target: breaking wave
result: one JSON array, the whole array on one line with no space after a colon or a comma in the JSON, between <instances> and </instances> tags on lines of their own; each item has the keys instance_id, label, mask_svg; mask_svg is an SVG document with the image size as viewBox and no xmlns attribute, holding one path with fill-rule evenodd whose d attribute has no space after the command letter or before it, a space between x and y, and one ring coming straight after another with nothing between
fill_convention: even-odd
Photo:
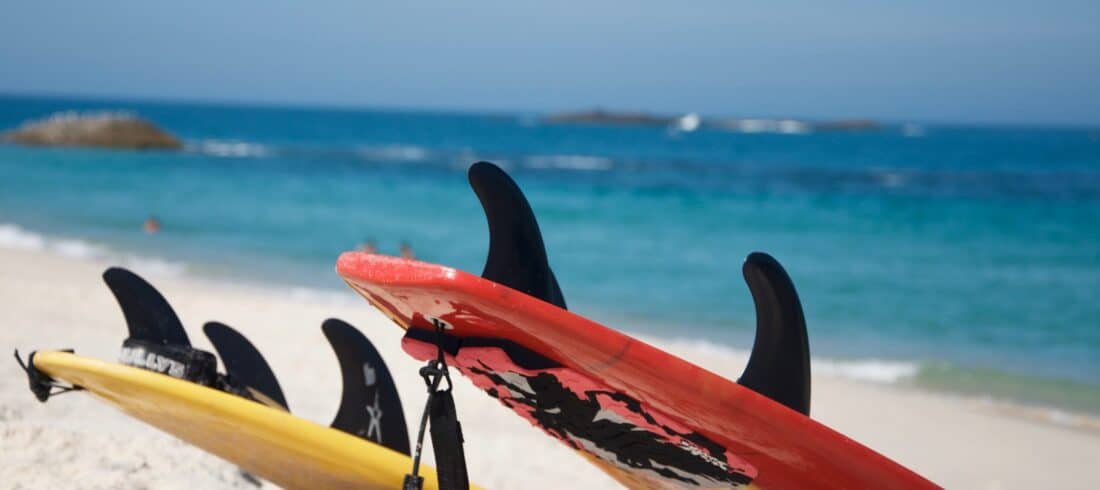
<instances>
[{"instance_id":1,"label":"breaking wave","mask_svg":"<svg viewBox=\"0 0 1100 490\"><path fill-rule=\"evenodd\" d=\"M837 377L879 383L890 384L908 380L917 376L921 369L921 365L915 362L877 359L849 360L821 359L816 357L812 362L812 372Z\"/></svg>"},{"instance_id":2,"label":"breaking wave","mask_svg":"<svg viewBox=\"0 0 1100 490\"><path fill-rule=\"evenodd\" d=\"M0 248L31 251L39 251L77 259L104 261L141 271L142 274L161 276L178 276L186 272L186 264L114 250L106 246L77 239L54 237L50 237L30 231L13 224L0 224Z\"/></svg>"},{"instance_id":3,"label":"breaking wave","mask_svg":"<svg viewBox=\"0 0 1100 490\"><path fill-rule=\"evenodd\" d=\"M524 162L527 167L538 169L559 169L570 170L603 171L610 170L614 165L614 161L608 158L585 155L533 155L525 158Z\"/></svg>"},{"instance_id":4,"label":"breaking wave","mask_svg":"<svg viewBox=\"0 0 1100 490\"><path fill-rule=\"evenodd\" d=\"M914 361L878 359L840 359L820 357L811 357L811 374L883 384L892 384L912 381L922 370L922 364ZM750 351L710 341L701 340L677 339L672 340L650 337L642 338L687 359L721 359L723 363L739 363L746 364L750 355Z\"/></svg>"},{"instance_id":5,"label":"breaking wave","mask_svg":"<svg viewBox=\"0 0 1100 490\"><path fill-rule=\"evenodd\" d=\"M361 157L371 160L403 161L410 162L417 162L427 160L433 156L429 150L418 146L413 145L391 144L393 145L361 146L357 148L356 153Z\"/></svg>"},{"instance_id":6,"label":"breaking wave","mask_svg":"<svg viewBox=\"0 0 1100 490\"><path fill-rule=\"evenodd\" d=\"M270 156L275 152L269 147L261 144L237 140L222 140L212 139L186 144L186 151L218 157L241 158L260 158Z\"/></svg>"}]
</instances>

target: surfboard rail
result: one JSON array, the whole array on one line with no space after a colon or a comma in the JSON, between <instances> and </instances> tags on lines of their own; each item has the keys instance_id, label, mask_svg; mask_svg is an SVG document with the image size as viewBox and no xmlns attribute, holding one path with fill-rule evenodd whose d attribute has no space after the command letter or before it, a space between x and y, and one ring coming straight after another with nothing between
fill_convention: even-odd
<instances>
[{"instance_id":1,"label":"surfboard rail","mask_svg":"<svg viewBox=\"0 0 1100 490\"><path fill-rule=\"evenodd\" d=\"M285 488L385 489L400 488L404 476L412 466L409 456L385 447L241 397L158 373L60 351L38 351L33 358L34 366L49 377L80 387L125 413L193 445L233 463L245 470ZM425 489L438 489L434 469L422 467Z\"/></svg>"}]
</instances>

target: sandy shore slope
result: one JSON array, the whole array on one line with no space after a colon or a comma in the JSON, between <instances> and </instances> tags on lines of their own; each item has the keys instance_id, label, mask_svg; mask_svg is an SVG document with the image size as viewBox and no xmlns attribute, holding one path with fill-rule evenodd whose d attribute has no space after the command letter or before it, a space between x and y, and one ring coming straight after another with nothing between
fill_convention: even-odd
<instances>
[{"instance_id":1,"label":"sandy shore slope","mask_svg":"<svg viewBox=\"0 0 1100 490\"><path fill-rule=\"evenodd\" d=\"M814 378L813 417L950 488L985 489L1020 488L1097 488L1100 484L1100 432L1042 422L1004 405L821 376ZM231 465L130 418L82 394L69 394L43 405L34 400L15 361L0 362L0 480L5 488L251 488ZM242 330L265 353L280 378L293 412L327 426L339 403L340 383L337 363L318 327L325 318L335 315L357 326L379 347L398 381L408 420L416 420L425 395L416 371L419 366L399 349L400 330L350 292L331 295L148 275L176 308L198 347L210 349L200 330L203 322L216 319ZM31 251L0 249L0 346L8 351L72 347L82 355L114 360L125 332L123 317L99 275L107 265ZM616 488L615 482L460 378L455 389L465 437L471 479L489 488ZM668 343L661 346L729 378L737 377L746 361L695 345Z\"/></svg>"}]
</instances>

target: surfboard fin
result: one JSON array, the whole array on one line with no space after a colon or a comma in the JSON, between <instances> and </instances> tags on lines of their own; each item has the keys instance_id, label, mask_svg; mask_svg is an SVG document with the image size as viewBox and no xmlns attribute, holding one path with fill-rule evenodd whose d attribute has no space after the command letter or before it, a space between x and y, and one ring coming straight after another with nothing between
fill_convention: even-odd
<instances>
[{"instance_id":1,"label":"surfboard fin","mask_svg":"<svg viewBox=\"0 0 1100 490\"><path fill-rule=\"evenodd\" d=\"M129 332L129 338L159 344L185 346L191 345L186 332L178 317L166 299L150 284L139 276L126 269L118 267L110 267L103 274L103 279L114 295L124 315Z\"/></svg>"},{"instance_id":2,"label":"surfboard fin","mask_svg":"<svg viewBox=\"0 0 1100 490\"><path fill-rule=\"evenodd\" d=\"M550 268L540 230L533 212L526 198L516 183L500 168L488 162L476 162L468 170L469 183L480 200L488 222L490 238L489 251L482 277L520 291L564 309L566 304L556 278Z\"/></svg>"},{"instance_id":3,"label":"surfboard fin","mask_svg":"<svg viewBox=\"0 0 1100 490\"><path fill-rule=\"evenodd\" d=\"M283 392L270 366L259 351L244 335L227 325L217 322L207 322L202 329L215 348L225 367L230 384L239 384L250 390L252 397L263 404L289 411L288 405Z\"/></svg>"},{"instance_id":4,"label":"surfboard fin","mask_svg":"<svg viewBox=\"0 0 1100 490\"><path fill-rule=\"evenodd\" d=\"M407 455L411 455L409 435L401 403L393 380L379 353L367 338L353 326L338 319L331 318L323 322L322 330L335 353L340 365L343 382L343 389L340 407L331 427L364 439L370 440Z\"/></svg>"},{"instance_id":5,"label":"surfboard fin","mask_svg":"<svg viewBox=\"0 0 1100 490\"><path fill-rule=\"evenodd\" d=\"M795 288L789 276L776 259L762 252L754 252L747 257L743 265L743 275L753 297L757 318L756 335L748 364L738 383L805 415L809 416L811 387L809 347L804 314Z\"/></svg>"},{"instance_id":6,"label":"surfboard fin","mask_svg":"<svg viewBox=\"0 0 1100 490\"><path fill-rule=\"evenodd\" d=\"M115 297L126 319L129 335L124 341L119 359L121 363L213 387L217 379L216 359L212 353L193 348L182 324L167 300L149 283L129 270L118 267L110 267L103 274L103 279Z\"/></svg>"}]
</instances>

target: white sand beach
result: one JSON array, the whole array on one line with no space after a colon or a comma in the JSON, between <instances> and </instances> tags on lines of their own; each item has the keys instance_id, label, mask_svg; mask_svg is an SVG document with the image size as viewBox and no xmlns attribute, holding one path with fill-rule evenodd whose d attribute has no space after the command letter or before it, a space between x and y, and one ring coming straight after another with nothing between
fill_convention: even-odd
<instances>
[{"instance_id":1,"label":"white sand beach","mask_svg":"<svg viewBox=\"0 0 1100 490\"><path fill-rule=\"evenodd\" d=\"M1037 415L1038 411L996 403L815 374L812 417L947 487L964 489L1093 488L1100 486L1100 432L1092 418L1060 423ZM12 359L0 364L0 487L18 489L43 488L250 488L254 486L239 476L235 467L124 415L82 393L67 394L40 405L28 390L25 377ZM326 425L335 413L341 392L337 363L319 328L324 318L339 317L362 329L381 351L398 381L408 421L417 420L425 395L417 370L420 364L400 351L400 330L352 292L328 295L183 277L165 277L134 268L157 286L174 305L199 348L211 348L198 330L206 320L220 320L242 331L265 353L282 384L295 414ZM72 347L81 355L114 360L126 331L122 315L99 275L108 264L29 250L0 249L0 346L10 351ZM616 483L562 445L531 426L461 378L455 388L471 480L488 488L617 488ZM737 378L746 360L730 358L720 350L684 343L658 345L728 378Z\"/></svg>"}]
</instances>

